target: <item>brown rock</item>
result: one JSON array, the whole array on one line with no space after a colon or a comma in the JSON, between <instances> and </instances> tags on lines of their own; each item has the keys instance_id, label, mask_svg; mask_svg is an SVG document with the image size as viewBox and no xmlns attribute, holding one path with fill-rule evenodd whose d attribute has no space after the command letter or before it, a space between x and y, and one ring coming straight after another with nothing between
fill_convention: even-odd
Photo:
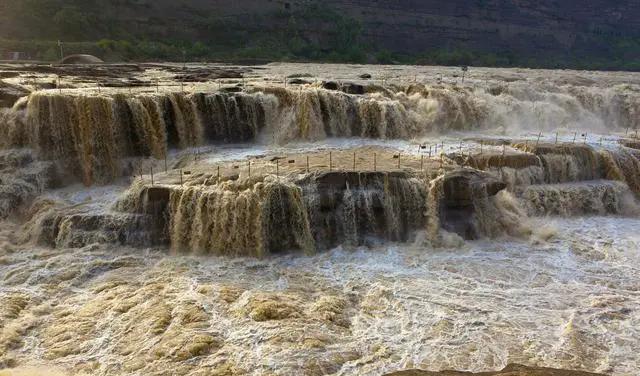
<instances>
[{"instance_id":1,"label":"brown rock","mask_svg":"<svg viewBox=\"0 0 640 376\"><path fill-rule=\"evenodd\" d=\"M19 98L26 96L30 93L23 88L0 81L0 108L4 107L8 108L12 107Z\"/></svg>"},{"instance_id":2,"label":"brown rock","mask_svg":"<svg viewBox=\"0 0 640 376\"><path fill-rule=\"evenodd\" d=\"M574 371L548 368L528 367L516 364L512 364L505 367L502 371L474 373L455 371L446 371L436 372L416 370L409 370L396 372L385 375L387 376L594 376L599 375L603 376L603 374L580 371Z\"/></svg>"}]
</instances>

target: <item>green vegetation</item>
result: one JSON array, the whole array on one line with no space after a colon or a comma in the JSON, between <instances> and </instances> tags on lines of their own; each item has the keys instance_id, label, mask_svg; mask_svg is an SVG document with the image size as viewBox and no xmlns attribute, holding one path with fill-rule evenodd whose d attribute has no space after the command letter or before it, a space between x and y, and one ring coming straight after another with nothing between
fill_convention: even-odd
<instances>
[{"instance_id":1,"label":"green vegetation","mask_svg":"<svg viewBox=\"0 0 640 376\"><path fill-rule=\"evenodd\" d=\"M96 55L107 61L146 61L150 60L183 61L221 60L228 61L249 60L316 61L346 63L365 63L491 66L500 67L518 66L542 68L562 68L640 70L640 38L621 35L613 30L592 30L590 39L577 41L573 50L530 55L508 51L487 51L465 45L459 45L411 53L398 53L387 50L368 41L366 30L361 23L318 2L288 10L283 9L259 15L249 15L241 19L202 14L182 3L175 5L182 14L181 19L189 19L188 24L171 24L151 17L143 22L124 21L118 13L124 8L144 15L152 2L138 0L21 0L0 5L0 51L24 51L37 60L54 61L59 59L58 39L64 41L65 54L86 53ZM606 57L598 57L588 52L596 44ZM485 0L476 0L479 5L485 4Z\"/></svg>"}]
</instances>

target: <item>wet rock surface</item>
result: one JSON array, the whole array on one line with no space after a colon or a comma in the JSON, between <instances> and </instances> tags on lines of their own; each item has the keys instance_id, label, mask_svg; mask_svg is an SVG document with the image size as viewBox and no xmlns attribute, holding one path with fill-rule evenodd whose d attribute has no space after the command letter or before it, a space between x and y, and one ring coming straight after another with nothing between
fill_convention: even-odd
<instances>
[{"instance_id":1,"label":"wet rock surface","mask_svg":"<svg viewBox=\"0 0 640 376\"><path fill-rule=\"evenodd\" d=\"M341 91L347 94L362 95L366 94L366 90L365 86L359 84L348 82L342 82L326 81L321 84L324 89L335 91Z\"/></svg>"},{"instance_id":2,"label":"wet rock surface","mask_svg":"<svg viewBox=\"0 0 640 376\"><path fill-rule=\"evenodd\" d=\"M24 209L30 205L31 201L48 189L53 188L59 185L58 173L53 163L36 161L32 153L27 150L6 150L0 152L0 218L5 219L10 216L17 214L19 210Z\"/></svg>"},{"instance_id":3,"label":"wet rock surface","mask_svg":"<svg viewBox=\"0 0 640 376\"><path fill-rule=\"evenodd\" d=\"M354 246L362 245L374 238L395 241L407 241L412 233L425 227L427 198L426 185L424 181L415 178L410 174L402 172L324 172L307 177L301 182L304 200L309 211L309 222L316 241L324 250L342 244L348 244Z\"/></svg>"},{"instance_id":4,"label":"wet rock surface","mask_svg":"<svg viewBox=\"0 0 640 376\"><path fill-rule=\"evenodd\" d=\"M19 99L28 95L30 91L28 91L23 88L0 81L0 108L11 108L17 101Z\"/></svg>"},{"instance_id":5,"label":"wet rock surface","mask_svg":"<svg viewBox=\"0 0 640 376\"><path fill-rule=\"evenodd\" d=\"M476 214L476 201L486 199L495 195L499 192L506 188L506 184L493 175L475 170L458 170L445 175L443 183L443 193L441 201L440 214L441 225L446 230L458 234L466 239L476 239L482 235L478 229L474 218Z\"/></svg>"},{"instance_id":6,"label":"wet rock surface","mask_svg":"<svg viewBox=\"0 0 640 376\"><path fill-rule=\"evenodd\" d=\"M0 120L8 146L0 155L0 191L30 186L25 195L6 199L9 216L0 229L0 365L62 367L69 375L170 374L194 376L206 374L379 374L404 367L475 370L501 369L506 361L571 369L603 370L617 376L637 374L638 327L638 214L626 211L640 192L640 152L617 142L635 118L634 75L582 73L526 72L527 80L515 70L470 70L471 84L430 83L442 68L418 67L404 78L392 74L409 68L345 67L312 67L308 65L255 67L243 77L185 84L173 78L190 70L179 65L168 68L161 65L77 67L79 76L63 78L63 87L34 93L18 102L7 122ZM368 71L377 79L360 96L323 88L316 82L352 79ZM568 129L587 123L610 132L571 142L575 132L561 131L556 145L554 133L520 132L511 125L554 130L560 124ZM38 67L43 70L5 79L13 84L37 76L39 84L54 82L57 67ZM313 71L313 83L285 87L283 77ZM494 133L493 143L468 139L466 133ZM44 179L50 167L63 177L60 188ZM141 86L126 88L104 87L131 79ZM553 372L529 368L512 372ZM437 143L438 152L426 152Z\"/></svg>"},{"instance_id":7,"label":"wet rock surface","mask_svg":"<svg viewBox=\"0 0 640 376\"><path fill-rule=\"evenodd\" d=\"M435 372L415 370L400 371L386 374L385 376L603 376L605 374L595 373L547 368L530 367L513 364L508 366L501 371L476 373L455 371L447 371Z\"/></svg>"}]
</instances>

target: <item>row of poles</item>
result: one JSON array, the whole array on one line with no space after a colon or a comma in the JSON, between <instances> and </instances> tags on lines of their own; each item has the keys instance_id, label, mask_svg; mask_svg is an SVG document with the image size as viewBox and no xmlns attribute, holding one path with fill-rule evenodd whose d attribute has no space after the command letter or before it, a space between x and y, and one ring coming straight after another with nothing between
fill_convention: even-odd
<instances>
[{"instance_id":1,"label":"row of poles","mask_svg":"<svg viewBox=\"0 0 640 376\"><path fill-rule=\"evenodd\" d=\"M60 93L62 92L62 87L60 81L60 76L57 76L56 85ZM37 82L37 76L33 76L33 82L35 91L39 90L38 89ZM155 89L158 94L160 87L159 80L155 80ZM101 85L98 81L97 86L98 93L101 93ZM181 81L180 84L182 93L184 91L184 82ZM627 127L625 133L625 137L629 135L630 127ZM577 137L577 133L575 131L574 136L572 143L575 143ZM638 130L636 127L634 137L638 139ZM284 87L287 88L287 78L284 78ZM558 144L558 134L556 131L555 143ZM583 134L584 139L584 143L586 143L587 137L587 133ZM222 89L221 88L221 83L218 79L218 90ZM130 85L128 88L129 94L132 94L132 89ZM543 133L539 133L537 143L538 143ZM384 77L381 81L384 87L385 80ZM245 82L244 77L242 77L242 81L243 87ZM418 81L417 80L417 76L414 76L414 82ZM441 82L441 78L439 78L438 82ZM600 140L600 145L602 142L602 137ZM301 91L302 86L298 87ZM436 154L437 152L437 143L436 145Z\"/></svg>"},{"instance_id":2,"label":"row of poles","mask_svg":"<svg viewBox=\"0 0 640 376\"><path fill-rule=\"evenodd\" d=\"M440 151L440 167L443 167L444 159L442 153L445 149L445 143L443 141L432 145L418 144L418 150L420 154L420 171L424 171L424 161L425 155L430 159ZM328 157L328 167L329 171L333 171L334 165L333 152L329 150ZM392 155L396 162L397 169L401 169L402 153ZM378 165L378 154L374 152L372 156L373 166L373 171L377 171ZM280 176L280 157L275 160L275 168L276 176ZM357 169L357 153L353 152L352 167L354 171ZM311 173L310 159L309 156L306 156L306 172ZM461 140L458 150L460 155L464 157L464 144ZM251 177L251 171L252 167L251 160L247 161L247 168L248 176ZM543 136L541 131L536 138L535 147L538 146ZM153 167L150 167L151 185L155 183ZM194 162L199 159L200 151L199 149L193 153ZM481 156L484 152L484 141L480 141L480 148L479 153ZM180 168L180 183L183 184L185 172ZM220 166L217 166L217 182L221 180ZM164 162L164 168L166 174L168 171L168 163L165 155ZM577 140L578 132L574 132L572 143L573 145ZM559 133L555 132L555 144L557 145L559 141ZM506 153L506 145L502 144L502 156L504 157ZM587 133L582 134L584 144L587 140ZM139 169L141 179L143 176L142 165ZM296 160L289 160L288 164L294 164ZM529 140L525 140L525 148L527 147ZM599 143L602 144L602 136ZM235 170L240 166L234 166Z\"/></svg>"},{"instance_id":3,"label":"row of poles","mask_svg":"<svg viewBox=\"0 0 640 376\"><path fill-rule=\"evenodd\" d=\"M327 156L328 164L328 171L333 171L336 166L334 164L334 154L330 150ZM402 153L394 154L392 157L395 161L395 165L398 169L402 169ZM373 171L378 172L378 153L372 153ZM186 171L182 169L178 169L180 178L180 184L184 185L184 175L190 175L191 171ZM354 152L352 155L352 166L354 172L358 167L358 161L357 159L358 153ZM280 162L282 158L278 158L274 160L275 164L275 173L278 178L280 175ZM149 173L152 185L155 185L155 176L153 166L150 166ZM248 177L251 177L252 171L252 163L249 159L246 164ZM308 154L306 157L306 173L310 173L312 168ZM424 171L425 155L421 153L420 158L420 171ZM217 181L220 182L222 177L221 172L221 168L218 164L217 169ZM143 169L141 164L138 169L140 178L144 178ZM169 172L166 156L164 162L164 166L165 174ZM292 159L287 161L289 165L296 163L296 160ZM444 162L442 154L440 160L442 166ZM232 169L238 169L239 165L234 165ZM428 158L431 159L431 152L430 150Z\"/></svg>"}]
</instances>

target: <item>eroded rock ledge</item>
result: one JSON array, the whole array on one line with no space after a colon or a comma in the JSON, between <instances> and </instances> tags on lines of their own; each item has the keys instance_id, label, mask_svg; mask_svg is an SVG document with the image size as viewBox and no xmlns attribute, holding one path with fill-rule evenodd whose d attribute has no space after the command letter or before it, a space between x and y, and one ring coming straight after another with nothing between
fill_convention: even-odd
<instances>
[{"instance_id":1,"label":"eroded rock ledge","mask_svg":"<svg viewBox=\"0 0 640 376\"><path fill-rule=\"evenodd\" d=\"M416 370L409 370L396 372L385 375L386 376L595 376L599 375L604 376L604 374L579 371L575 371L547 368L528 367L520 365L512 364L500 371L475 373L455 371L445 371L435 372Z\"/></svg>"}]
</instances>

